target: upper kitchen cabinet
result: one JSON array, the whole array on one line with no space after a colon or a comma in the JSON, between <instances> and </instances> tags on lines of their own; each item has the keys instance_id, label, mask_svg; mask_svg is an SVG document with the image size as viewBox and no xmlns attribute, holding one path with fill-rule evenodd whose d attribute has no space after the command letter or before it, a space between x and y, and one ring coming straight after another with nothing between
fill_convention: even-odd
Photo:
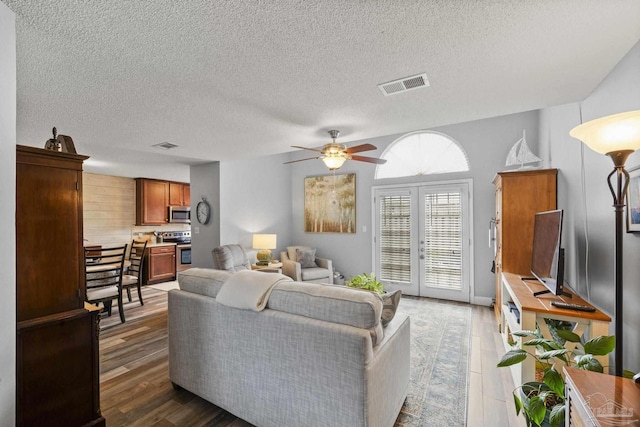
<instances>
[{"instance_id":1,"label":"upper kitchen cabinet","mask_svg":"<svg viewBox=\"0 0 640 427\"><path fill-rule=\"evenodd\" d=\"M190 206L190 185L188 184L176 182L169 182L169 206Z\"/></svg>"},{"instance_id":2,"label":"upper kitchen cabinet","mask_svg":"<svg viewBox=\"0 0 640 427\"><path fill-rule=\"evenodd\" d=\"M169 223L168 212L168 206L190 206L190 185L185 183L173 182L144 178L136 178L136 225L161 225Z\"/></svg>"},{"instance_id":3,"label":"upper kitchen cabinet","mask_svg":"<svg viewBox=\"0 0 640 427\"><path fill-rule=\"evenodd\" d=\"M136 178L136 225L160 225L168 223L169 187L169 182L142 178Z\"/></svg>"}]
</instances>

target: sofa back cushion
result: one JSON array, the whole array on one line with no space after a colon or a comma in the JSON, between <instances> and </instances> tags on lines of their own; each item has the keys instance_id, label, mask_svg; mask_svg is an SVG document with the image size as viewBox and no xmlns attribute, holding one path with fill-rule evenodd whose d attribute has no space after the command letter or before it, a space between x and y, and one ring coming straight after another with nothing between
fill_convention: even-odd
<instances>
[{"instance_id":1,"label":"sofa back cushion","mask_svg":"<svg viewBox=\"0 0 640 427\"><path fill-rule=\"evenodd\" d=\"M233 273L222 270L199 268L193 268L178 272L178 281L180 289L198 294L215 298L225 282Z\"/></svg>"},{"instance_id":2,"label":"sofa back cushion","mask_svg":"<svg viewBox=\"0 0 640 427\"><path fill-rule=\"evenodd\" d=\"M369 330L374 346L383 340L383 330L380 320L383 306L381 298L376 294L369 292L362 292L351 288L320 284L301 282L283 282L274 287L269 299L267 307L271 309L325 321L347 325Z\"/></svg>"}]
</instances>

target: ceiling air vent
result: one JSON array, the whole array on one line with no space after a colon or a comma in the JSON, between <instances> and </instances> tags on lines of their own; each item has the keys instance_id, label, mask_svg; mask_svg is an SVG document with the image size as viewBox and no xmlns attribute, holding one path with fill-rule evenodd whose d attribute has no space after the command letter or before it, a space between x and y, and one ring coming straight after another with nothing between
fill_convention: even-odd
<instances>
[{"instance_id":1,"label":"ceiling air vent","mask_svg":"<svg viewBox=\"0 0 640 427\"><path fill-rule=\"evenodd\" d=\"M153 147L156 147L161 148L167 150L172 149L178 147L177 145L167 142L161 142L163 143L154 144Z\"/></svg>"},{"instance_id":2,"label":"ceiling air vent","mask_svg":"<svg viewBox=\"0 0 640 427\"><path fill-rule=\"evenodd\" d=\"M411 90L429 86L429 81L428 81L426 73L423 73L418 75L412 76L389 82L377 85L384 95L387 96L404 92Z\"/></svg>"}]
</instances>

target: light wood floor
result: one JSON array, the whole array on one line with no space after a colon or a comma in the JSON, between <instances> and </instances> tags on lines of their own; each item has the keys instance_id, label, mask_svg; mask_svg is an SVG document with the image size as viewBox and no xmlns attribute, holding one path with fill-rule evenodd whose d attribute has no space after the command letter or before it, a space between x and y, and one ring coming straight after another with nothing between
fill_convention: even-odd
<instances>
[{"instance_id":1,"label":"light wood floor","mask_svg":"<svg viewBox=\"0 0 640 427\"><path fill-rule=\"evenodd\" d=\"M125 304L126 323L121 325L116 307L111 317L101 320L100 348L101 372L101 409L109 427L122 426L173 426L246 427L251 425L185 390L175 391L168 378L167 307L167 293L146 287L143 291L144 306L140 306L135 295L133 302ZM487 307L473 306L473 330L470 367L467 427L525 427L522 417L516 418L511 395L512 381L508 370L494 367L503 351L493 311Z\"/></svg>"}]
</instances>

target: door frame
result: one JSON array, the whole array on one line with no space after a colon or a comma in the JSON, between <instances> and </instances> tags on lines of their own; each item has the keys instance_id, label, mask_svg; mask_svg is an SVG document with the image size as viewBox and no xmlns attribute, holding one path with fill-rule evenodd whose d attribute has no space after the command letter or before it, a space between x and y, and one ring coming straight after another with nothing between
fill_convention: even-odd
<instances>
[{"instance_id":1,"label":"door frame","mask_svg":"<svg viewBox=\"0 0 640 427\"><path fill-rule=\"evenodd\" d=\"M474 226L473 179L469 178L458 179L437 181L427 181L397 184L375 185L371 187L370 201L371 205L371 222L372 226L371 241L371 260L374 272L377 271L376 242L375 240L378 233L378 226L376 222L376 218L375 203L374 199L377 191L382 190L405 189L425 186L440 187L450 185L467 185L469 190L468 195L468 213L469 217L468 221L469 227L468 243L469 247L469 264L468 268L469 288L469 304L474 303L475 299L475 280L474 269L475 265L474 258ZM412 241L414 240L414 236L412 236Z\"/></svg>"}]
</instances>

